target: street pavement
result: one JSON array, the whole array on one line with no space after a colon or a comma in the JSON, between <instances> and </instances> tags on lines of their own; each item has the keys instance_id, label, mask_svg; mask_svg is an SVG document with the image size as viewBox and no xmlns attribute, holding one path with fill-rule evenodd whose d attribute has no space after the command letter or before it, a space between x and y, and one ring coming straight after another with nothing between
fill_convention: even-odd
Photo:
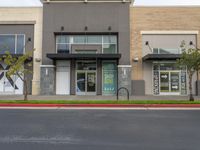
<instances>
[{"instance_id":1,"label":"street pavement","mask_svg":"<svg viewBox=\"0 0 200 150\"><path fill-rule=\"evenodd\" d=\"M94 110L73 110L67 109L63 110L61 109L43 110L39 109L34 110L16 109L0 109L0 150L200 150L200 111L196 110Z\"/></svg>"}]
</instances>

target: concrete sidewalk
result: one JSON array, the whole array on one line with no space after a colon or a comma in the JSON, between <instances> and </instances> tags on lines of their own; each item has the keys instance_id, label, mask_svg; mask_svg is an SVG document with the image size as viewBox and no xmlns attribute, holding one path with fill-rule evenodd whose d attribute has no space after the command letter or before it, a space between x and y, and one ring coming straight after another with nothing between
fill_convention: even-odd
<instances>
[{"instance_id":1,"label":"concrete sidewalk","mask_svg":"<svg viewBox=\"0 0 200 150\"><path fill-rule=\"evenodd\" d=\"M28 98L30 100L116 100L116 96L65 96L56 95L50 96L51 95L46 96L42 95L37 96L29 95ZM148 96L132 96L131 95L130 100L188 100L188 96L154 96L150 95ZM23 95L1 95L0 98L0 100L23 100ZM119 99L121 100L126 99L126 96L121 97L120 95ZM200 97L196 97L195 95L195 100L200 100Z\"/></svg>"}]
</instances>

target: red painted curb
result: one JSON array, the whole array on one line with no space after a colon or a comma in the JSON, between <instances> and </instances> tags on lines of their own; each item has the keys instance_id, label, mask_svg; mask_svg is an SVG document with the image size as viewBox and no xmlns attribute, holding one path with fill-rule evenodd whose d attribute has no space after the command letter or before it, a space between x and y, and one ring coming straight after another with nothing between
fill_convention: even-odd
<instances>
[{"instance_id":1,"label":"red painted curb","mask_svg":"<svg viewBox=\"0 0 200 150\"><path fill-rule=\"evenodd\" d=\"M157 108L161 107L164 108L171 107L182 108L180 107L187 108L200 108L200 104L10 104L6 103L4 104L0 104L0 107L100 107L117 108L119 107L132 108L136 107L135 108L139 107L150 108L148 107Z\"/></svg>"}]
</instances>

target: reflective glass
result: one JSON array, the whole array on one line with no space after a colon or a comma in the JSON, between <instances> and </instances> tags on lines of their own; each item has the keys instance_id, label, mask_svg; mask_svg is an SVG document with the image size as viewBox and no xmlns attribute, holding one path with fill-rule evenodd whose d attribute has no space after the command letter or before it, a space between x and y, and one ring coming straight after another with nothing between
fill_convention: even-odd
<instances>
[{"instance_id":1,"label":"reflective glass","mask_svg":"<svg viewBox=\"0 0 200 150\"><path fill-rule=\"evenodd\" d=\"M161 48L153 48L153 53L156 54L179 54L180 53L180 49L175 49Z\"/></svg>"},{"instance_id":2,"label":"reflective glass","mask_svg":"<svg viewBox=\"0 0 200 150\"><path fill-rule=\"evenodd\" d=\"M24 35L17 35L17 49L16 54L23 54L24 52L24 43L25 45L24 40Z\"/></svg>"},{"instance_id":3,"label":"reflective glass","mask_svg":"<svg viewBox=\"0 0 200 150\"><path fill-rule=\"evenodd\" d=\"M159 52L158 48L153 48L153 52L154 54L158 54Z\"/></svg>"},{"instance_id":4,"label":"reflective glass","mask_svg":"<svg viewBox=\"0 0 200 150\"><path fill-rule=\"evenodd\" d=\"M84 35L78 35L80 36L76 35L78 36L73 36L74 38L73 42L77 44L84 44L86 42L86 38L88 38Z\"/></svg>"},{"instance_id":5,"label":"reflective glass","mask_svg":"<svg viewBox=\"0 0 200 150\"><path fill-rule=\"evenodd\" d=\"M114 62L103 62L102 67L103 65L103 77L102 81L103 79L102 83L103 81L102 86L103 86L102 91L103 95L112 95L116 94L117 86L117 74L116 63Z\"/></svg>"},{"instance_id":6,"label":"reflective glass","mask_svg":"<svg viewBox=\"0 0 200 150\"><path fill-rule=\"evenodd\" d=\"M59 43L70 43L70 37L66 35L58 35L60 36L56 36L56 42Z\"/></svg>"},{"instance_id":7,"label":"reflective glass","mask_svg":"<svg viewBox=\"0 0 200 150\"><path fill-rule=\"evenodd\" d=\"M77 70L96 70L96 62L95 62L90 61L92 62L88 61L89 62L86 61L82 62L77 62Z\"/></svg>"},{"instance_id":8,"label":"reflective glass","mask_svg":"<svg viewBox=\"0 0 200 150\"><path fill-rule=\"evenodd\" d=\"M0 35L0 54L5 54L6 51L8 51L12 54L15 54L15 35Z\"/></svg>"},{"instance_id":9,"label":"reflective glass","mask_svg":"<svg viewBox=\"0 0 200 150\"><path fill-rule=\"evenodd\" d=\"M87 36L87 43L91 44L93 43L97 44L95 43L100 44L102 43L102 36L94 36L90 35L92 36Z\"/></svg>"},{"instance_id":10,"label":"reflective glass","mask_svg":"<svg viewBox=\"0 0 200 150\"><path fill-rule=\"evenodd\" d=\"M161 64L160 65L160 70L179 70L178 65L177 67L175 63L163 63Z\"/></svg>"},{"instance_id":11,"label":"reflective glass","mask_svg":"<svg viewBox=\"0 0 200 150\"><path fill-rule=\"evenodd\" d=\"M57 53L69 53L70 51L70 45L68 44L57 44Z\"/></svg>"},{"instance_id":12,"label":"reflective glass","mask_svg":"<svg viewBox=\"0 0 200 150\"><path fill-rule=\"evenodd\" d=\"M117 44L104 44L103 47L103 53L112 54L116 53L116 48L117 50L116 45Z\"/></svg>"},{"instance_id":13,"label":"reflective glass","mask_svg":"<svg viewBox=\"0 0 200 150\"><path fill-rule=\"evenodd\" d=\"M77 82L76 91L79 92L85 92L85 84L86 80L85 73L77 73Z\"/></svg>"},{"instance_id":14,"label":"reflective glass","mask_svg":"<svg viewBox=\"0 0 200 150\"><path fill-rule=\"evenodd\" d=\"M105 35L107 36L103 36L103 43L115 43L116 45L117 41L117 36L111 35Z\"/></svg>"}]
</instances>

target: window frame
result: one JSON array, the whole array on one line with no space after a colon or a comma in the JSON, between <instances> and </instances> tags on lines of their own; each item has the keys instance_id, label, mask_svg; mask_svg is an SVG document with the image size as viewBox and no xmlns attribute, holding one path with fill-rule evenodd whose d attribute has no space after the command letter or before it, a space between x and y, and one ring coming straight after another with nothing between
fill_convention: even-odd
<instances>
[{"instance_id":1,"label":"window frame","mask_svg":"<svg viewBox=\"0 0 200 150\"><path fill-rule=\"evenodd\" d=\"M69 45L69 53L73 53L72 52L71 46L75 44L76 45L101 45L101 53L104 54L104 45L115 45L116 49L115 50L115 54L119 53L118 52L118 36L116 35L110 35L102 34L104 35L98 34L100 35L96 34L95 35L91 34L92 35L88 34L87 35L81 34L76 35L70 34L66 34L62 35L56 34L58 35L55 35L56 52L57 54L58 52L58 45L61 44L66 45L64 44ZM74 43L74 37L76 36L97 36L101 37L101 43L88 43L88 40L85 41L85 43ZM58 43L57 41L57 37L59 37L60 36L69 36L69 42L67 43ZM104 42L104 36L114 36L116 38L116 42L112 42L108 43L109 42ZM113 54L112 52L111 54Z\"/></svg>"},{"instance_id":2,"label":"window frame","mask_svg":"<svg viewBox=\"0 0 200 150\"><path fill-rule=\"evenodd\" d=\"M15 40L14 39L15 43L15 53L13 54L17 54L17 48L18 36L21 35L23 36L23 55L25 52L25 43L26 35L24 34L0 34L0 36L14 36ZM11 52L11 54L12 54L12 53Z\"/></svg>"},{"instance_id":3,"label":"window frame","mask_svg":"<svg viewBox=\"0 0 200 150\"><path fill-rule=\"evenodd\" d=\"M170 52L170 50L175 50L179 53L169 53L170 54L181 54L182 53L180 48L177 49L173 48L175 49L171 48L159 48L154 47L153 49L152 47L152 53L155 54L165 54L160 52L162 49L165 50L166 49L168 51L166 52ZM157 52L159 53L154 53L155 50L159 51Z\"/></svg>"}]
</instances>

